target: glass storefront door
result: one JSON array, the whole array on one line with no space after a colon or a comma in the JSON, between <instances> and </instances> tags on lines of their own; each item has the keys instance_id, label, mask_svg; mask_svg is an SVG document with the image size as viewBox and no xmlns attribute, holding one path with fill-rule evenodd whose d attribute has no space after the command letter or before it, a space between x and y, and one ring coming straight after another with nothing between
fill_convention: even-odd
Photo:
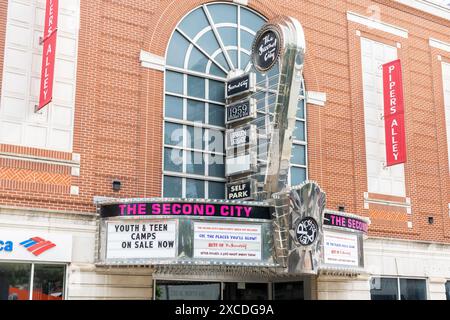
<instances>
[{"instance_id":1,"label":"glass storefront door","mask_svg":"<svg viewBox=\"0 0 450 320\"><path fill-rule=\"evenodd\" d=\"M234 300L238 301L253 300L305 300L304 285L304 281L284 282L271 283L237 282L212 282L190 281L179 281L155 280L155 300Z\"/></svg>"}]
</instances>

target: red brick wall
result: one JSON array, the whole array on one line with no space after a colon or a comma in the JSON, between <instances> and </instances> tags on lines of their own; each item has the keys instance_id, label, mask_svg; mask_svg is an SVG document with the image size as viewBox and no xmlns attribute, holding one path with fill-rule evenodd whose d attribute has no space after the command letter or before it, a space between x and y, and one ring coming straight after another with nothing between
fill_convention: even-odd
<instances>
[{"instance_id":1,"label":"red brick wall","mask_svg":"<svg viewBox=\"0 0 450 320\"><path fill-rule=\"evenodd\" d=\"M280 14L295 16L304 26L307 43L307 57L305 71L307 90L327 92L326 107L308 105L308 126L309 178L317 181L327 193L327 208L334 209L343 204L347 211L370 217L372 221L371 235L449 242L450 226L448 207L450 196L447 148L443 106L441 70L437 55L450 61L450 54L430 47L427 40L431 37L450 43L449 22L390 1L316 1L279 0L275 3L261 0L249 0L249 6L269 18ZM200 0L171 1L129 0L81 1L81 12L73 152L81 154L81 176L75 177L57 165L41 166L18 160L1 162L0 179L0 204L7 205L94 212L93 196L134 197L160 197L162 176L163 72L142 68L139 63L139 54L141 49L164 57L169 39L176 25L187 12L208 1ZM405 209L391 206L370 204L369 209L364 209L364 194L367 190L360 50L356 29L364 36L393 45L400 43L402 47L398 51L404 72L408 159L405 169L407 197L411 198L412 214L407 214ZM368 16L368 8L375 5L380 9L381 20L408 30L410 36L405 39L347 21L346 12L351 11ZM0 145L0 151L34 155L70 160L71 154ZM3 65L3 53L6 13L6 2L0 3L0 70ZM112 192L111 180L118 177L123 183L121 192ZM69 195L70 185L80 186L80 196ZM406 200L373 195L369 197L389 200ZM428 225L427 216L434 216L434 225ZM407 228L407 221L412 222L413 229Z\"/></svg>"}]
</instances>

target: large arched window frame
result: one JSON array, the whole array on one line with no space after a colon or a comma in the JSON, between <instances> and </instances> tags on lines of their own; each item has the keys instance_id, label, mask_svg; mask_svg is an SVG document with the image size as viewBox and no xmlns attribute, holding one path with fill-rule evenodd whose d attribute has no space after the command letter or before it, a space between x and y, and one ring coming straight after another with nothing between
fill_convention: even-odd
<instances>
[{"instance_id":1,"label":"large arched window frame","mask_svg":"<svg viewBox=\"0 0 450 320\"><path fill-rule=\"evenodd\" d=\"M263 16L248 8L237 4L214 2L195 8L182 19L173 32L166 54L164 110L163 197L196 198L225 198L225 179L223 142L225 130L224 115L225 106L224 87L228 75L254 70L250 61L251 47L254 37L266 20ZM307 179L306 138L306 118L304 100L300 100L297 118L292 161L293 167L290 179L293 184L297 184ZM274 89L277 84L278 66L266 74L257 74L257 83L266 91L258 93L258 127L267 126L273 111Z\"/></svg>"}]
</instances>

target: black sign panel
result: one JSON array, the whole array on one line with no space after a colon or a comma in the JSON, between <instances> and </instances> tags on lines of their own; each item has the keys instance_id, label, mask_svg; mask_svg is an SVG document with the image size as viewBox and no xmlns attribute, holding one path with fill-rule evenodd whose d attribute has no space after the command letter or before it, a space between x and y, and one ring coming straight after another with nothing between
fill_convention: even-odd
<instances>
[{"instance_id":1,"label":"black sign panel","mask_svg":"<svg viewBox=\"0 0 450 320\"><path fill-rule=\"evenodd\" d=\"M368 223L360 219L332 213L325 213L323 221L324 221L324 225L332 226L361 232L366 233L368 232Z\"/></svg>"},{"instance_id":2,"label":"black sign panel","mask_svg":"<svg viewBox=\"0 0 450 320\"><path fill-rule=\"evenodd\" d=\"M229 200L248 199L252 197L252 184L255 183L251 180L247 180L249 181L245 181L237 183L227 184L227 200Z\"/></svg>"},{"instance_id":3,"label":"black sign panel","mask_svg":"<svg viewBox=\"0 0 450 320\"><path fill-rule=\"evenodd\" d=\"M230 123L245 119L254 117L254 110L252 103L252 99L242 101L235 104L230 105L226 106L226 124Z\"/></svg>"},{"instance_id":4,"label":"black sign panel","mask_svg":"<svg viewBox=\"0 0 450 320\"><path fill-rule=\"evenodd\" d=\"M270 69L274 66L278 59L280 53L281 45L280 37L277 31L271 28L263 31L256 37L254 42L253 47L252 57L254 66L260 71L266 71Z\"/></svg>"},{"instance_id":5,"label":"black sign panel","mask_svg":"<svg viewBox=\"0 0 450 320\"><path fill-rule=\"evenodd\" d=\"M115 217L121 217L131 216L136 217L143 216L189 216L194 217L198 216L209 217L237 218L256 219L271 219L271 207L267 206L254 206L234 204L218 203L202 203L166 202L148 202L138 203L129 203L102 205L100 209L100 214L102 218Z\"/></svg>"},{"instance_id":6,"label":"black sign panel","mask_svg":"<svg viewBox=\"0 0 450 320\"><path fill-rule=\"evenodd\" d=\"M226 89L226 98L228 98L242 94L250 91L254 91L254 85L253 81L254 75L255 74L249 73L242 76L235 78L232 79L227 82Z\"/></svg>"}]
</instances>

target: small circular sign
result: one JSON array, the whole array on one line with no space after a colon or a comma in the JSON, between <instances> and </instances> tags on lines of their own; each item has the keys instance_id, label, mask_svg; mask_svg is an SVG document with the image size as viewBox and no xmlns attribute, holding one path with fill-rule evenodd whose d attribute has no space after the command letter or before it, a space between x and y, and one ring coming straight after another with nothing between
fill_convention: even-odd
<instances>
[{"instance_id":1,"label":"small circular sign","mask_svg":"<svg viewBox=\"0 0 450 320\"><path fill-rule=\"evenodd\" d=\"M253 64L258 71L264 72L272 68L276 63L280 54L281 48L281 40L278 31L273 28L262 29L258 33L253 44L252 52L252 56Z\"/></svg>"},{"instance_id":2,"label":"small circular sign","mask_svg":"<svg viewBox=\"0 0 450 320\"><path fill-rule=\"evenodd\" d=\"M306 246L313 244L317 238L319 229L317 223L314 218L309 217L305 217L307 218L302 219L296 228L296 236L298 241L301 245Z\"/></svg>"}]
</instances>

